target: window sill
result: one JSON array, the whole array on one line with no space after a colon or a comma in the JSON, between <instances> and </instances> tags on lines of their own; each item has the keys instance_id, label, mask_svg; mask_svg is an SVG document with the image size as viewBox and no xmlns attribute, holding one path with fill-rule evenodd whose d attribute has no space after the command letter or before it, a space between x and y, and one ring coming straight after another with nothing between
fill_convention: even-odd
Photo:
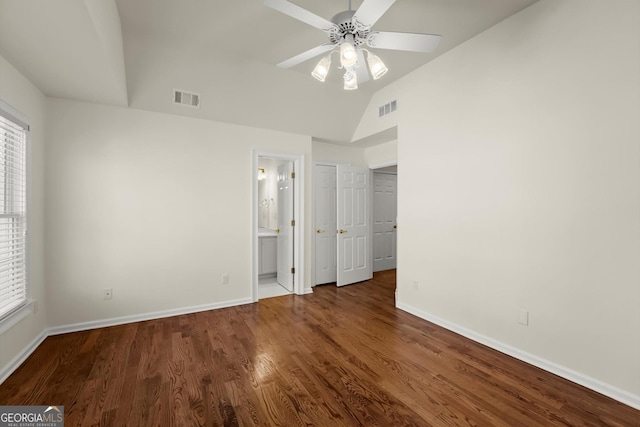
<instances>
[{"instance_id":1,"label":"window sill","mask_svg":"<svg viewBox=\"0 0 640 427\"><path fill-rule=\"evenodd\" d=\"M23 305L8 316L0 321L0 336L7 331L12 327L30 314L34 313L34 301L30 299Z\"/></svg>"}]
</instances>

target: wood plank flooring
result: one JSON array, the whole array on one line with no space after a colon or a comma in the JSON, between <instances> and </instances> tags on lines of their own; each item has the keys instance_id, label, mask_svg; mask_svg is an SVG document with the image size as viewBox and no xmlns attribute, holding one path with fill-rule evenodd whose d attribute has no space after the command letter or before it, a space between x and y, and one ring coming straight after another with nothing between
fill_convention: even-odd
<instances>
[{"instance_id":1,"label":"wood plank flooring","mask_svg":"<svg viewBox=\"0 0 640 427\"><path fill-rule=\"evenodd\" d=\"M395 271L377 273L373 280L338 289L334 286L316 287L313 295L270 298L256 304L48 337L20 368L0 386L0 405L65 405L66 426L464 426L640 426L639 411L495 351L394 308Z\"/></svg>"}]
</instances>

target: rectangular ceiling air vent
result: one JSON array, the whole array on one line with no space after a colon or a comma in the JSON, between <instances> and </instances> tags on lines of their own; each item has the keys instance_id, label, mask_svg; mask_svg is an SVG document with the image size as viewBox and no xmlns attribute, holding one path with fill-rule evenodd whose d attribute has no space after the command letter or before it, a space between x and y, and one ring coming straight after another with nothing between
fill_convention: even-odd
<instances>
[{"instance_id":1,"label":"rectangular ceiling air vent","mask_svg":"<svg viewBox=\"0 0 640 427\"><path fill-rule=\"evenodd\" d=\"M382 117L386 115L396 111L397 109L397 100L395 100L388 103L380 106L379 109L379 117Z\"/></svg>"},{"instance_id":2,"label":"rectangular ceiling air vent","mask_svg":"<svg viewBox=\"0 0 640 427\"><path fill-rule=\"evenodd\" d=\"M174 89L174 94L173 99L175 104L183 105L195 108L199 108L200 104L200 94L185 91Z\"/></svg>"}]
</instances>

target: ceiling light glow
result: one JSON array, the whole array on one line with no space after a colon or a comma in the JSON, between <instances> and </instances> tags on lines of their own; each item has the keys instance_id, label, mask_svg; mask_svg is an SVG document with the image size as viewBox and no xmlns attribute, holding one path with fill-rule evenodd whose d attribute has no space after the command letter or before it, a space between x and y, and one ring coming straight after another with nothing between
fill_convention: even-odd
<instances>
[{"instance_id":1,"label":"ceiling light glow","mask_svg":"<svg viewBox=\"0 0 640 427\"><path fill-rule=\"evenodd\" d=\"M342 67L347 68L352 67L356 64L358 56L355 48L353 43L354 39L353 35L349 34L340 45L340 59Z\"/></svg>"},{"instance_id":2,"label":"ceiling light glow","mask_svg":"<svg viewBox=\"0 0 640 427\"><path fill-rule=\"evenodd\" d=\"M378 79L385 75L388 71L388 69L383 62L378 56L367 51L367 60L369 67L371 73L374 80Z\"/></svg>"},{"instance_id":3,"label":"ceiling light glow","mask_svg":"<svg viewBox=\"0 0 640 427\"><path fill-rule=\"evenodd\" d=\"M331 58L329 54L320 60L316 66L311 74L315 78L320 82L324 82L329 71L331 63Z\"/></svg>"},{"instance_id":4,"label":"ceiling light glow","mask_svg":"<svg viewBox=\"0 0 640 427\"><path fill-rule=\"evenodd\" d=\"M358 88L357 80L357 76L355 72L351 69L348 69L345 73L343 77L344 79L344 90L354 90Z\"/></svg>"}]
</instances>

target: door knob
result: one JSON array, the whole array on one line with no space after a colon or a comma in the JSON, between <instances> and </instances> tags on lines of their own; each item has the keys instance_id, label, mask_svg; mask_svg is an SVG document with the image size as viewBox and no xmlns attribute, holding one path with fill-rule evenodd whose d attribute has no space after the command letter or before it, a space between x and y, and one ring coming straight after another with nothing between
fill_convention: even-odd
<instances>
[{"instance_id":1,"label":"door knob","mask_svg":"<svg viewBox=\"0 0 640 427\"><path fill-rule=\"evenodd\" d=\"M393 228L396 229L397 229L397 225L394 225Z\"/></svg>"},{"instance_id":2,"label":"door knob","mask_svg":"<svg viewBox=\"0 0 640 427\"><path fill-rule=\"evenodd\" d=\"M317 234L324 233L325 231L326 230L318 229L316 231Z\"/></svg>"},{"instance_id":3,"label":"door knob","mask_svg":"<svg viewBox=\"0 0 640 427\"><path fill-rule=\"evenodd\" d=\"M338 229L338 233L341 234L347 233L347 230L340 229L339 231Z\"/></svg>"},{"instance_id":4,"label":"door knob","mask_svg":"<svg viewBox=\"0 0 640 427\"><path fill-rule=\"evenodd\" d=\"M280 233L280 229L278 228L276 228L275 231L276 233Z\"/></svg>"}]
</instances>

